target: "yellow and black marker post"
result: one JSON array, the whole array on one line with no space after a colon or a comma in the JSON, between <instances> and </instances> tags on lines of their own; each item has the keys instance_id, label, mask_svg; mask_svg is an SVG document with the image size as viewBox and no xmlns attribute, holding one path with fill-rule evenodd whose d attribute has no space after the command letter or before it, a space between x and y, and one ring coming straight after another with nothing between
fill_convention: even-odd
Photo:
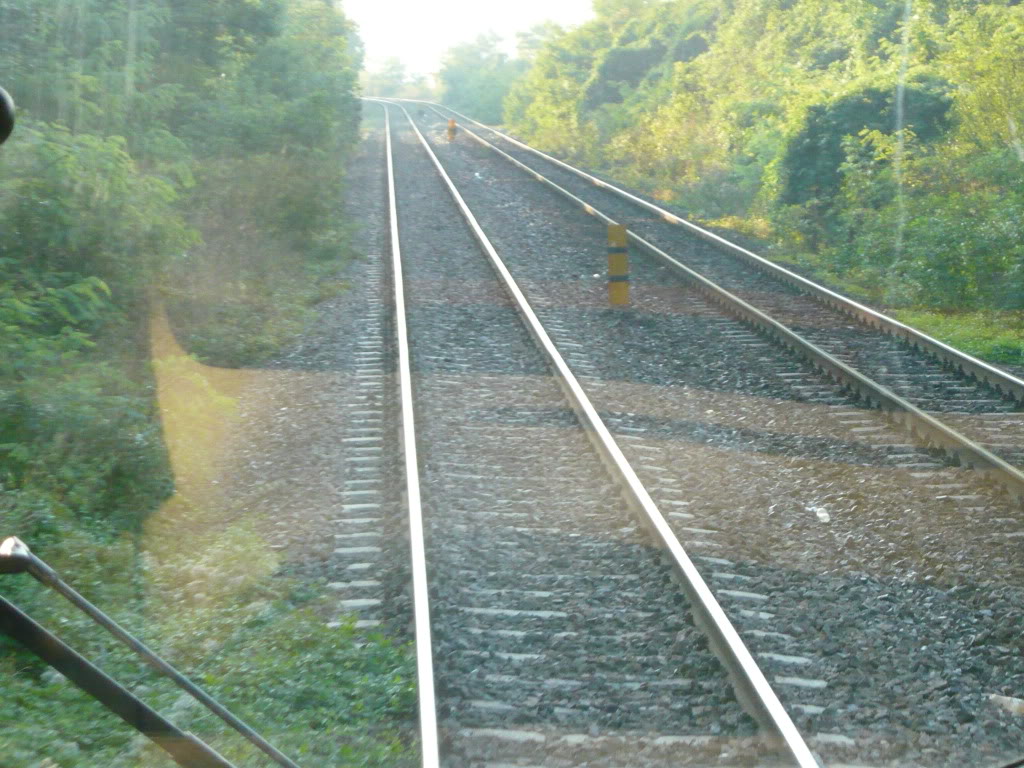
<instances>
[{"instance_id":1,"label":"yellow and black marker post","mask_svg":"<svg viewBox=\"0 0 1024 768\"><path fill-rule=\"evenodd\" d=\"M608 297L610 305L629 305L629 266L626 227L621 225L612 224L608 225Z\"/></svg>"},{"instance_id":2,"label":"yellow and black marker post","mask_svg":"<svg viewBox=\"0 0 1024 768\"><path fill-rule=\"evenodd\" d=\"M447 126L447 137L449 142L454 141L456 136L456 122L454 118L449 118Z\"/></svg>"}]
</instances>

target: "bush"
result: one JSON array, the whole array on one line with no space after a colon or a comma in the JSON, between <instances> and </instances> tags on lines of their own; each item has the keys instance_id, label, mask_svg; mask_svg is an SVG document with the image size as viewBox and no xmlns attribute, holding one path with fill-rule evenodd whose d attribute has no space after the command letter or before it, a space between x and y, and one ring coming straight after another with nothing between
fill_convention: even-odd
<instances>
[{"instance_id":1,"label":"bush","mask_svg":"<svg viewBox=\"0 0 1024 768\"><path fill-rule=\"evenodd\" d=\"M898 310L895 315L899 320L935 337L948 344L989 362L1024 367L1024 312L1005 312L991 311L939 313L921 310Z\"/></svg>"},{"instance_id":2,"label":"bush","mask_svg":"<svg viewBox=\"0 0 1024 768\"><path fill-rule=\"evenodd\" d=\"M348 254L349 232L336 213L341 207L341 181L337 172L313 150L281 155L260 155L242 159L211 160L198 178L198 185L190 200L193 224L204 232L204 242L176 259L170 267L165 293L174 326L185 348L209 364L235 367L259 363L296 336L311 316L310 305L338 290L337 273ZM279 181L273 184L265 183L269 177Z\"/></svg>"},{"instance_id":3,"label":"bush","mask_svg":"<svg viewBox=\"0 0 1024 768\"><path fill-rule=\"evenodd\" d=\"M17 263L24 271L42 279L52 272L100 278L109 286L119 304L137 298L154 282L169 257L197 240L174 205L178 194L168 181L141 172L129 154L123 137L74 134L59 125L22 125L11 151L4 147L5 159L11 159L0 187L0 216L6 232L17 232L17 237L0 238L0 257Z\"/></svg>"},{"instance_id":4,"label":"bush","mask_svg":"<svg viewBox=\"0 0 1024 768\"><path fill-rule=\"evenodd\" d=\"M780 159L783 182L779 201L785 205L803 204L814 198L829 204L839 190L841 179L840 168L844 161L844 137L860 135L864 130L891 131L894 125L894 87L873 85L849 92L829 102L811 106L799 131L791 137L784 148ZM907 84L905 91L905 127L910 128L923 142L931 141L943 135L950 127L949 113L951 101L948 95L949 85L938 79L920 76Z\"/></svg>"}]
</instances>

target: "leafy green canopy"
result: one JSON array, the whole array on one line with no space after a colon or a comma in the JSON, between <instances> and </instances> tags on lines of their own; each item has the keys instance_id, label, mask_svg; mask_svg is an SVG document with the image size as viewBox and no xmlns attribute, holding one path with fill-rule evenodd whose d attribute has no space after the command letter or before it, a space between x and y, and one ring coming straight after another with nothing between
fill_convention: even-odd
<instances>
[{"instance_id":1,"label":"leafy green canopy","mask_svg":"<svg viewBox=\"0 0 1024 768\"><path fill-rule=\"evenodd\" d=\"M786 142L779 162L783 180L778 200L784 204L802 204L814 199L832 200L838 192L842 183L841 166L845 160L844 137L856 135L865 129L886 132L892 131L896 125L895 104L895 89L870 86L852 92L826 103L814 104L807 109L802 128ZM913 81L904 88L904 128L912 131L920 141L933 141L942 137L950 128L949 112L951 103L946 82L933 82L931 87L920 81Z\"/></svg>"},{"instance_id":2,"label":"leafy green canopy","mask_svg":"<svg viewBox=\"0 0 1024 768\"><path fill-rule=\"evenodd\" d=\"M319 294L315 282L344 250L344 227L338 218L344 160L356 137L359 112L355 91L360 50L351 25L333 4L315 0L87 0L56 4L43 0L9 0L0 5L0 69L21 110L20 128L0 153L0 408L0 520L27 537L33 528L9 524L44 506L83 518L135 524L169 489L151 403L145 338L148 297L157 288L170 297L183 335L223 362L241 363L268 352L303 318L303 304ZM241 322L242 333L220 326L225 310Z\"/></svg>"},{"instance_id":3,"label":"leafy green canopy","mask_svg":"<svg viewBox=\"0 0 1024 768\"><path fill-rule=\"evenodd\" d=\"M719 222L768 240L776 249L839 284L870 299L949 310L968 308L1016 309L1024 292L1024 253L1019 229L1024 213L1020 171L1024 162L1024 6L1008 0L853 0L837 3L826 0L604 0L595 3L596 20L550 36L536 51L529 70L513 84L503 106L506 124L530 142L617 176L704 219Z\"/></svg>"},{"instance_id":4,"label":"leafy green canopy","mask_svg":"<svg viewBox=\"0 0 1024 768\"><path fill-rule=\"evenodd\" d=\"M411 700L405 650L346 626L329 633L320 616L325 607L294 595L310 586L275 577L279 563L250 519L233 526L227 509L194 503L179 489L173 500L182 515L149 516L175 490L157 406L147 324L154 298L167 302L176 330L192 351L219 365L249 365L272 353L304 324L312 302L339 289L336 272L346 252L347 224L339 218L345 161L358 136L359 108L355 89L362 47L336 1L312 0L0 0L0 74L20 107L20 126L0 154L0 536L19 535L71 581L164 654L202 676L204 684L287 749L327 764L397 765L405 751L387 723L407 715ZM0 639L0 664L7 685L0 741L5 765L20 768L56 761L62 766L166 765L168 761L37 660ZM36 584L11 577L3 592L94 657L139 693L240 763L253 752L230 740L209 720L180 707L181 693L159 681ZM202 421L186 436L192 448L204 441ZM189 362L177 358L155 363L166 371ZM204 520L200 535L181 530Z\"/></svg>"},{"instance_id":5,"label":"leafy green canopy","mask_svg":"<svg viewBox=\"0 0 1024 768\"><path fill-rule=\"evenodd\" d=\"M481 121L494 124L501 123L504 97L514 80L519 77L526 67L525 61L510 58L499 50L500 38L495 34L480 36L476 41L458 46L450 50L444 59L439 76L441 84L441 100L455 110L468 112Z\"/></svg>"}]
</instances>

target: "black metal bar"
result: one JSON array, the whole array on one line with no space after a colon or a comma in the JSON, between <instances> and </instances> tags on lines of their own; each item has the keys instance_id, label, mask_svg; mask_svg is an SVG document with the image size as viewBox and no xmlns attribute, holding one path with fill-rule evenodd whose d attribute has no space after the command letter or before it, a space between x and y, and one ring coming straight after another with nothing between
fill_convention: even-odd
<instances>
[{"instance_id":1,"label":"black metal bar","mask_svg":"<svg viewBox=\"0 0 1024 768\"><path fill-rule=\"evenodd\" d=\"M0 144L3 144L9 136L13 129L15 120L15 106L13 100L7 92L0 86Z\"/></svg>"},{"instance_id":2,"label":"black metal bar","mask_svg":"<svg viewBox=\"0 0 1024 768\"><path fill-rule=\"evenodd\" d=\"M156 669L168 677L180 688L197 700L263 752L285 768L300 768L250 727L118 624L61 579L55 571L39 558L18 537L8 537L0 546L0 573L28 572L41 583L59 593Z\"/></svg>"},{"instance_id":3,"label":"black metal bar","mask_svg":"<svg viewBox=\"0 0 1024 768\"><path fill-rule=\"evenodd\" d=\"M160 715L51 633L46 630L4 598L0 596L0 630L36 655L135 729L143 734L168 753L178 764L187 768L234 768L231 764L210 747L192 735L181 730Z\"/></svg>"}]
</instances>

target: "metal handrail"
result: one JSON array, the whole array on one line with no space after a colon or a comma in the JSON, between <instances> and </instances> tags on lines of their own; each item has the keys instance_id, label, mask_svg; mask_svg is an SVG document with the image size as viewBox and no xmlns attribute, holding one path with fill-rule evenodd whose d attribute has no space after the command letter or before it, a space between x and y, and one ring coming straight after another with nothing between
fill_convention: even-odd
<instances>
[{"instance_id":1,"label":"metal handrail","mask_svg":"<svg viewBox=\"0 0 1024 768\"><path fill-rule=\"evenodd\" d=\"M278 750L259 734L117 623L60 578L56 571L39 558L18 537L9 537L0 544L0 574L28 573L41 583L57 592L157 670L165 675L179 687L202 704L259 749L284 768L299 768L299 766Z\"/></svg>"},{"instance_id":2,"label":"metal handrail","mask_svg":"<svg viewBox=\"0 0 1024 768\"><path fill-rule=\"evenodd\" d=\"M88 694L96 699L130 726L137 730L167 752L183 768L235 768L232 764L192 734L182 731L25 614L4 598L0 596L0 631L21 644L63 675Z\"/></svg>"},{"instance_id":3,"label":"metal handrail","mask_svg":"<svg viewBox=\"0 0 1024 768\"><path fill-rule=\"evenodd\" d=\"M6 90L0 87L0 145L5 142L13 130L15 121L15 106L13 100Z\"/></svg>"}]
</instances>

